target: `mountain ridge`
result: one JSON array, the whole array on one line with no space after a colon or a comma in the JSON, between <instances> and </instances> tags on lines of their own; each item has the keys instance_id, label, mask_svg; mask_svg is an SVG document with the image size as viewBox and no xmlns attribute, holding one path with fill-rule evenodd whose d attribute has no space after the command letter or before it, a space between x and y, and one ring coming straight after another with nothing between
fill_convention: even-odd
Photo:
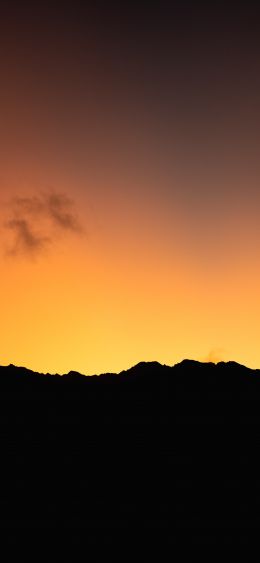
<instances>
[{"instance_id":1,"label":"mountain ridge","mask_svg":"<svg viewBox=\"0 0 260 563\"><path fill-rule=\"evenodd\" d=\"M142 370L147 371L153 369L163 369L167 370L182 369L190 369L195 368L199 369L216 368L223 368L242 369L247 371L256 373L260 372L260 368L251 368L232 360L216 362L203 362L196 360L186 358L181 361L173 365L163 364L157 361L141 361L126 369L119 372L103 372L99 374L87 374L74 370L64 373L55 373L34 371L34 370L26 367L13 364L5 365L0 365L0 374L2 370L12 370L24 372L28 374L49 377L61 377L59 378L70 377L97 378L102 378L106 376L110 377L113 376L117 377L133 373L138 370Z\"/></svg>"}]
</instances>

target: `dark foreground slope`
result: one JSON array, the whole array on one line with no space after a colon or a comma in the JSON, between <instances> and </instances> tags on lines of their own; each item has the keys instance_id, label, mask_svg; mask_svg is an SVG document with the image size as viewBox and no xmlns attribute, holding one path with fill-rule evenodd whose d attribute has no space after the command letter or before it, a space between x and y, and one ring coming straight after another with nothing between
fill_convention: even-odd
<instances>
[{"instance_id":1,"label":"dark foreground slope","mask_svg":"<svg viewBox=\"0 0 260 563\"><path fill-rule=\"evenodd\" d=\"M57 561L196 561L259 561L258 538L260 534L260 374L232 363L213 365L186 361L172 368L155 363L141 364L120 375L88 378L75 374L61 377L38 375L12 366L0 369L0 437L1 443L0 529L3 549L7 544L9 551L4 561L26 561L33 555L34 560Z\"/></svg>"}]
</instances>

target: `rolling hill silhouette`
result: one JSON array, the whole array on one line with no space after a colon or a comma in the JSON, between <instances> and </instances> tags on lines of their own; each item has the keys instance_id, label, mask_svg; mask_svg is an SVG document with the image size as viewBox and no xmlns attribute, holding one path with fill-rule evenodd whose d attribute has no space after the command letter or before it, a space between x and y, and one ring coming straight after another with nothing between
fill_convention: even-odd
<instances>
[{"instance_id":1,"label":"rolling hill silhouette","mask_svg":"<svg viewBox=\"0 0 260 563\"><path fill-rule=\"evenodd\" d=\"M27 559L32 552L38 561L41 557L48 561L195 561L256 561L260 558L252 553L260 532L260 370L251 370L234 362L207 364L186 360L173 367L163 366L156 362L142 363L118 375L112 374L90 377L72 372L64 376L44 375L13 366L0 367L0 418L1 450L0 528L4 543L8 548L10 561Z\"/></svg>"}]
</instances>

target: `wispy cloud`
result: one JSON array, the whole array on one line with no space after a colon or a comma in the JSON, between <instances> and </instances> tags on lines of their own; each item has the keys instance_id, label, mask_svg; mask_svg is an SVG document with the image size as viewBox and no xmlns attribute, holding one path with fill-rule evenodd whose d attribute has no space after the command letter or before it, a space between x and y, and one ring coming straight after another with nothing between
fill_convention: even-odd
<instances>
[{"instance_id":1,"label":"wispy cloud","mask_svg":"<svg viewBox=\"0 0 260 563\"><path fill-rule=\"evenodd\" d=\"M13 256L25 255L32 258L36 257L57 241L62 235L69 234L82 234L83 230L78 217L73 200L69 198L66 194L54 192L50 192L39 195L22 197L18 196L13 198L9 203L5 227L9 234L7 255Z\"/></svg>"},{"instance_id":2,"label":"wispy cloud","mask_svg":"<svg viewBox=\"0 0 260 563\"><path fill-rule=\"evenodd\" d=\"M50 239L45 236L41 236L34 232L31 225L27 220L23 219L11 219L6 225L9 230L12 231L14 237L11 248L7 251L10 256L16 256L20 254L28 254L34 257L44 250L46 246L50 243Z\"/></svg>"},{"instance_id":3,"label":"wispy cloud","mask_svg":"<svg viewBox=\"0 0 260 563\"><path fill-rule=\"evenodd\" d=\"M211 350L210 350L209 354L204 358L200 361L207 363L211 362L212 363L217 363L224 360L224 358L226 354L226 350L222 348L215 348Z\"/></svg>"},{"instance_id":4,"label":"wispy cloud","mask_svg":"<svg viewBox=\"0 0 260 563\"><path fill-rule=\"evenodd\" d=\"M78 218L73 209L73 204L72 200L65 195L57 194L53 193L48 196L46 203L47 211L54 223L61 229L69 231L78 232L82 232L82 230Z\"/></svg>"}]
</instances>

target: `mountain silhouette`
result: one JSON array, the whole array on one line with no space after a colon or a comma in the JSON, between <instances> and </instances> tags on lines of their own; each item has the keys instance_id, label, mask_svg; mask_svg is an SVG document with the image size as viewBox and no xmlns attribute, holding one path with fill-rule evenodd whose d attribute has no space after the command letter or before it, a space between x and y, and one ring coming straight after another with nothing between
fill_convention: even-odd
<instances>
[{"instance_id":1,"label":"mountain silhouette","mask_svg":"<svg viewBox=\"0 0 260 563\"><path fill-rule=\"evenodd\" d=\"M0 367L0 406L1 462L0 527L3 543L8 549L7 561L27 561L31 553L37 561L42 558L46 561L196 561L256 561L260 558L255 550L260 532L260 371L250 369L233 362L214 364L186 360L172 367L153 362L143 362L121 373L87 377L72 371L64 376L39 374L16 366Z\"/></svg>"}]
</instances>

